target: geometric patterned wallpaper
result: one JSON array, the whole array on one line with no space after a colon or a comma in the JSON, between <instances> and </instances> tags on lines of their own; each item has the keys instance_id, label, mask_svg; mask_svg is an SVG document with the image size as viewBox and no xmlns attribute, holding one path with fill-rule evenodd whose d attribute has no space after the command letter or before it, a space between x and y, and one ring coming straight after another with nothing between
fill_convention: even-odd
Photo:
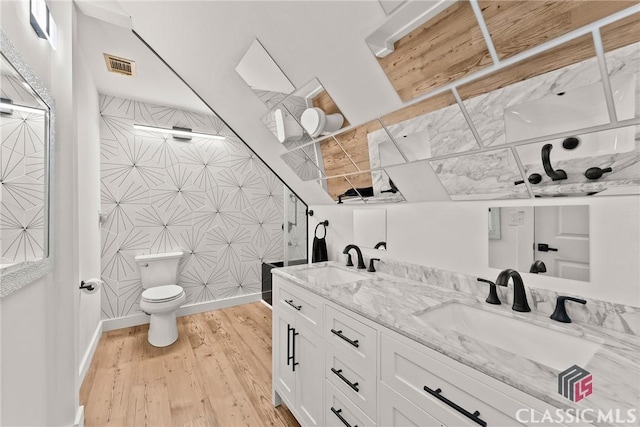
<instances>
[{"instance_id":1,"label":"geometric patterned wallpaper","mask_svg":"<svg viewBox=\"0 0 640 427\"><path fill-rule=\"evenodd\" d=\"M139 269L134 259L135 255L183 250L185 255L181 262L179 282L187 294L187 304L205 302L261 292L261 263L283 260L283 183L237 137L217 116L190 112L169 107L100 95L101 130L101 210L108 216L102 227L101 275L105 284L102 288L102 318L124 317L140 312L139 302L142 289ZM188 142L173 139L170 135L133 129L133 123L170 128L174 126L188 127L198 132L225 135L225 141L195 138Z\"/></svg>"},{"instance_id":2,"label":"geometric patterned wallpaper","mask_svg":"<svg viewBox=\"0 0 640 427\"><path fill-rule=\"evenodd\" d=\"M45 241L44 237L45 169L46 148L45 143L45 114L13 110L12 114L0 114L0 266L5 266L25 261L37 260L43 258ZM22 80L12 75L2 74L0 82L0 97L13 100L14 104L43 108L35 99L32 91L23 87Z\"/></svg>"}]
</instances>

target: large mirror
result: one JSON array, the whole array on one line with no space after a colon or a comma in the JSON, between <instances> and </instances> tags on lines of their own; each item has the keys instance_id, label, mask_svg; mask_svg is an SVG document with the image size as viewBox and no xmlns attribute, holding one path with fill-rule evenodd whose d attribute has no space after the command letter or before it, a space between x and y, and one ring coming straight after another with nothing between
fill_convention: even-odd
<instances>
[{"instance_id":1,"label":"large mirror","mask_svg":"<svg viewBox=\"0 0 640 427\"><path fill-rule=\"evenodd\" d=\"M54 116L53 101L45 88L4 33L0 31L1 42L0 71L0 296L4 296L45 274L49 268L49 192L50 148L53 143Z\"/></svg>"},{"instance_id":2,"label":"large mirror","mask_svg":"<svg viewBox=\"0 0 640 427\"><path fill-rule=\"evenodd\" d=\"M272 58L259 41L255 39L237 66L236 71L256 95L259 99L263 101L267 107L271 108L278 104L289 94L296 89Z\"/></svg>"},{"instance_id":3,"label":"large mirror","mask_svg":"<svg viewBox=\"0 0 640 427\"><path fill-rule=\"evenodd\" d=\"M360 247L367 248L371 248L381 250L387 250L387 232L386 209L354 209L353 214L353 242Z\"/></svg>"},{"instance_id":4,"label":"large mirror","mask_svg":"<svg viewBox=\"0 0 640 427\"><path fill-rule=\"evenodd\" d=\"M589 238L589 208L585 205L568 205L562 206L495 207L489 208L488 225L489 266L497 269L513 268L521 272L526 272L580 281L590 281Z\"/></svg>"}]
</instances>

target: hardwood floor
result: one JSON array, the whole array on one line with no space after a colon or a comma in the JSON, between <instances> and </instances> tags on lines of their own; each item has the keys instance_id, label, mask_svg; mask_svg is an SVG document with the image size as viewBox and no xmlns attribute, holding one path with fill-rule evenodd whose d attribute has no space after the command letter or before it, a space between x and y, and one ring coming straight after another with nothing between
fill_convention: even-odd
<instances>
[{"instance_id":1,"label":"hardwood floor","mask_svg":"<svg viewBox=\"0 0 640 427\"><path fill-rule=\"evenodd\" d=\"M300 426L284 404L276 409L271 405L271 331L271 311L260 302L178 318L179 337L177 342L166 348L155 348L147 342L148 325L134 327L112 331L103 334L80 392L80 403L85 406L85 426Z\"/></svg>"}]
</instances>

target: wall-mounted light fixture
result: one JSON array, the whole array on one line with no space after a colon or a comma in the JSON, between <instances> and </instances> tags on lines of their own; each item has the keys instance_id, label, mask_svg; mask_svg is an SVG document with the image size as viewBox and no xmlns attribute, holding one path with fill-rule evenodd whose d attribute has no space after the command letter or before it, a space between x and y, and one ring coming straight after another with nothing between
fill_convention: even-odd
<instances>
[{"instance_id":1,"label":"wall-mounted light fixture","mask_svg":"<svg viewBox=\"0 0 640 427\"><path fill-rule=\"evenodd\" d=\"M44 114L45 110L38 108L25 106L14 104L11 99L5 98L0 98L0 114L5 115L9 115L13 114L13 111L19 111L38 114Z\"/></svg>"},{"instance_id":2,"label":"wall-mounted light fixture","mask_svg":"<svg viewBox=\"0 0 640 427\"><path fill-rule=\"evenodd\" d=\"M134 129L153 132L166 133L173 135L179 138L185 139L189 139L193 137L205 138L219 140L225 140L225 137L221 135L210 134L197 132L194 132L187 128L176 127L172 128L164 128L144 125L134 124Z\"/></svg>"},{"instance_id":3,"label":"wall-mounted light fixture","mask_svg":"<svg viewBox=\"0 0 640 427\"><path fill-rule=\"evenodd\" d=\"M38 36L41 38L47 39L53 48L53 49L57 49L57 26L44 0L30 0L30 22L32 27Z\"/></svg>"}]
</instances>

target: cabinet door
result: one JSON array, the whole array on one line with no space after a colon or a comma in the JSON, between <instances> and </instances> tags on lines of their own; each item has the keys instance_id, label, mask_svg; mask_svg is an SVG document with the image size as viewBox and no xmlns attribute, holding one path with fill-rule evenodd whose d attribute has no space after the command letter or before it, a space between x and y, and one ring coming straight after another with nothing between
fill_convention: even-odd
<instances>
[{"instance_id":1,"label":"cabinet door","mask_svg":"<svg viewBox=\"0 0 640 427\"><path fill-rule=\"evenodd\" d=\"M385 384L380 382L378 389L379 411L379 425L390 427L405 427L409 426L422 427L444 427L444 425L427 413L418 408L411 402L394 391Z\"/></svg>"},{"instance_id":2,"label":"cabinet door","mask_svg":"<svg viewBox=\"0 0 640 427\"><path fill-rule=\"evenodd\" d=\"M293 360L293 342L294 338L293 321L288 317L281 314L274 316L275 327L273 359L274 357L274 372L273 377L274 387L282 399L284 399L287 405L293 407L295 404L295 373L292 366Z\"/></svg>"},{"instance_id":3,"label":"cabinet door","mask_svg":"<svg viewBox=\"0 0 640 427\"><path fill-rule=\"evenodd\" d=\"M303 426L324 426L323 417L323 376L324 342L322 339L305 328L295 329L298 334L295 337L295 362L298 364L295 366L296 382L296 407L299 414L302 419L299 420Z\"/></svg>"}]
</instances>

